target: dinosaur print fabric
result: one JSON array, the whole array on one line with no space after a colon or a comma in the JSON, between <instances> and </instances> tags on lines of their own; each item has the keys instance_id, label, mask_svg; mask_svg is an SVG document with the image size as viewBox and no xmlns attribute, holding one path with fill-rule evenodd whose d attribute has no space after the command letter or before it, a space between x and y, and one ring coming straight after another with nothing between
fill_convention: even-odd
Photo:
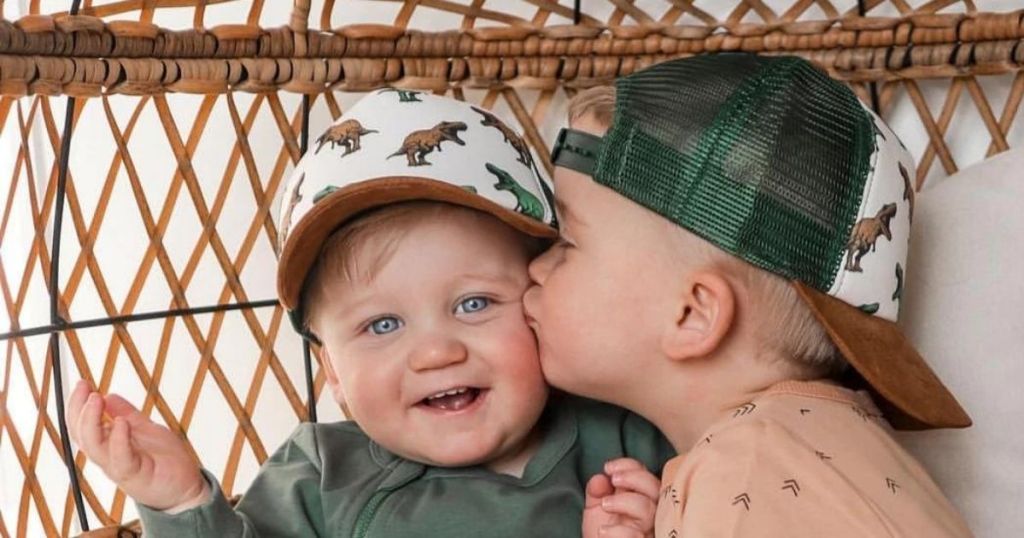
<instances>
[{"instance_id":1,"label":"dinosaur print fabric","mask_svg":"<svg viewBox=\"0 0 1024 538\"><path fill-rule=\"evenodd\" d=\"M555 218L550 188L540 174L527 144L519 135L494 113L472 105L415 91L387 88L370 93L339 118L316 139L316 144L294 173L300 180L290 182L281 201L286 205L281 212L282 247L289 231L315 206L347 187L382 178L415 178L435 181L458 187L541 223L553 226Z\"/></svg>"},{"instance_id":2,"label":"dinosaur print fabric","mask_svg":"<svg viewBox=\"0 0 1024 538\"><path fill-rule=\"evenodd\" d=\"M897 321L900 294L894 293L901 285L909 240L914 199L913 180L915 167L912 158L889 127L871 111L864 107L875 127L875 150L856 222L850 229L832 288L828 293L866 312L890 321Z\"/></svg>"}]
</instances>

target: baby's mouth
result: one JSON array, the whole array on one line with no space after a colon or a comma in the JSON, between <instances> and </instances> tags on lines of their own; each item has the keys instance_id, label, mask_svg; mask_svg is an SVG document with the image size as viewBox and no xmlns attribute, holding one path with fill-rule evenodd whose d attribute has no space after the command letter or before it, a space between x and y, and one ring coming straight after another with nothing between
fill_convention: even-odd
<instances>
[{"instance_id":1,"label":"baby's mouth","mask_svg":"<svg viewBox=\"0 0 1024 538\"><path fill-rule=\"evenodd\" d=\"M448 390L439 392L421 400L420 405L426 406L435 409L446 411L458 411L471 405L477 400L481 393L481 389L472 387L458 387Z\"/></svg>"}]
</instances>

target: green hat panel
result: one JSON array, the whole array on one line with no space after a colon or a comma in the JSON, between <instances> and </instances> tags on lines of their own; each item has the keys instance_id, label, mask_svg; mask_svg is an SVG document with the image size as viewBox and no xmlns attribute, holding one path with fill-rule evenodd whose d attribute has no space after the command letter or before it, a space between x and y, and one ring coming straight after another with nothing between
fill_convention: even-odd
<instances>
[{"instance_id":1,"label":"green hat panel","mask_svg":"<svg viewBox=\"0 0 1024 538\"><path fill-rule=\"evenodd\" d=\"M888 320L895 320L898 310L897 280L902 278L911 211L897 207L914 194L898 195L914 173L912 160L889 128L860 102L851 90L801 58L728 53L695 57L661 63L618 80L614 123L602 139L570 129L561 134L552 155L556 164L591 174L595 180L750 263L784 277L797 280Z\"/></svg>"}]
</instances>

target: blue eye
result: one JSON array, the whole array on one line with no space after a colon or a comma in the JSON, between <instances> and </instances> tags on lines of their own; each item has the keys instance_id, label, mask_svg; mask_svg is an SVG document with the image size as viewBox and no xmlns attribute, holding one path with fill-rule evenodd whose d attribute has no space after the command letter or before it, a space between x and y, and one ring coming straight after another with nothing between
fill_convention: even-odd
<instances>
[{"instance_id":1,"label":"blue eye","mask_svg":"<svg viewBox=\"0 0 1024 538\"><path fill-rule=\"evenodd\" d=\"M485 309L490 305L491 300L485 297L475 296L463 300L456 308L456 313L474 313Z\"/></svg>"},{"instance_id":2,"label":"blue eye","mask_svg":"<svg viewBox=\"0 0 1024 538\"><path fill-rule=\"evenodd\" d=\"M378 335L388 334L396 330L402 326L402 322L398 318L391 316L377 318L368 326L367 330L373 334Z\"/></svg>"}]
</instances>

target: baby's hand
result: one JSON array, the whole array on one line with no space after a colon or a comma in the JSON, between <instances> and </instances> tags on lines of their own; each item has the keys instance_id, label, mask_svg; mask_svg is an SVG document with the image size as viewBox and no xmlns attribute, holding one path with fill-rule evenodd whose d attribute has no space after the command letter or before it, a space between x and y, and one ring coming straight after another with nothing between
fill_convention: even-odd
<instances>
[{"instance_id":1,"label":"baby's hand","mask_svg":"<svg viewBox=\"0 0 1024 538\"><path fill-rule=\"evenodd\" d=\"M105 396L91 391L88 383L81 379L71 394L68 404L68 427L71 438L88 457L93 462L128 495L138 502L154 509L178 512L203 503L209 496L208 486L184 441L165 427L156 424L143 415L128 402L115 394Z\"/></svg>"},{"instance_id":2,"label":"baby's hand","mask_svg":"<svg viewBox=\"0 0 1024 538\"><path fill-rule=\"evenodd\" d=\"M639 461L629 458L621 458L605 463L605 473L593 476L587 483L582 529L582 538L643 538L652 537L654 532L654 521L661 481L651 473Z\"/></svg>"}]
</instances>

